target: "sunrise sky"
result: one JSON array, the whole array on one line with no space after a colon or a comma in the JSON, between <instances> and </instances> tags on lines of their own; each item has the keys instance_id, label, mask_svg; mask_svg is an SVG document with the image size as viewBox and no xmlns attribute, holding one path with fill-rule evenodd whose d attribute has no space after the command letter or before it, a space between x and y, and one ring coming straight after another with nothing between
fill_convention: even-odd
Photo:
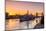
<instances>
[{"instance_id":1,"label":"sunrise sky","mask_svg":"<svg viewBox=\"0 0 46 31\"><path fill-rule=\"evenodd\" d=\"M37 11L39 14L40 16L43 11L43 7L44 9L43 5L45 4L41 3L38 3L34 2L36 3L32 2L22 2L18 1L20 2L16 1L17 2L11 1L6 1L6 12L8 12L10 16L11 15L17 15L15 14L23 15L27 13L27 9L29 12L29 14L31 14L35 15Z\"/></svg>"}]
</instances>

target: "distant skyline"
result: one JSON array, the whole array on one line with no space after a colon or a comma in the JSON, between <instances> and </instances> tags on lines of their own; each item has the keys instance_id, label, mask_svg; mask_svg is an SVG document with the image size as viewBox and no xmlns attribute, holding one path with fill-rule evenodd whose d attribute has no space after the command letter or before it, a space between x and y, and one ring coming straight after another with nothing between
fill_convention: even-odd
<instances>
[{"instance_id":1,"label":"distant skyline","mask_svg":"<svg viewBox=\"0 0 46 31\"><path fill-rule=\"evenodd\" d=\"M14 2L10 1L6 1L6 12L10 13L9 14L9 15L13 15L18 14L23 15L27 13L27 9L29 12L29 14L31 14L35 15L37 13L35 12L42 13L44 10L44 4L43 3L39 3L27 2L20 2L18 1Z\"/></svg>"}]
</instances>

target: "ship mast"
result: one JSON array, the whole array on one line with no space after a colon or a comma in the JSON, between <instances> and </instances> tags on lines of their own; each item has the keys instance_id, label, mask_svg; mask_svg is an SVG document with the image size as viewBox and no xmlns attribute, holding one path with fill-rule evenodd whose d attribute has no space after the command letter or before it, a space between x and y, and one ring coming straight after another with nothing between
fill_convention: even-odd
<instances>
[{"instance_id":1,"label":"ship mast","mask_svg":"<svg viewBox=\"0 0 46 31\"><path fill-rule=\"evenodd\" d=\"M27 21L27 30L29 27L29 21ZM28 9L27 12L27 18L29 14L29 13Z\"/></svg>"},{"instance_id":2,"label":"ship mast","mask_svg":"<svg viewBox=\"0 0 46 31\"><path fill-rule=\"evenodd\" d=\"M27 15L29 15L29 11L27 9Z\"/></svg>"}]
</instances>

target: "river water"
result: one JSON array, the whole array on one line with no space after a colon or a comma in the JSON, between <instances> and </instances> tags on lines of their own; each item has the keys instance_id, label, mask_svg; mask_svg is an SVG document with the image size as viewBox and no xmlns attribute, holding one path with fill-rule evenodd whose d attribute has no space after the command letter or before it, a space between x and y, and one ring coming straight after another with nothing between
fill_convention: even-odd
<instances>
[{"instance_id":1,"label":"river water","mask_svg":"<svg viewBox=\"0 0 46 31\"><path fill-rule=\"evenodd\" d=\"M33 29L34 28L36 24L40 23L41 18L36 18L33 20L28 21L28 27L27 25L27 21L21 22L20 23L20 19L12 19L6 20L6 30L10 30L21 29L26 29L30 28ZM37 19L37 23L36 21Z\"/></svg>"}]
</instances>

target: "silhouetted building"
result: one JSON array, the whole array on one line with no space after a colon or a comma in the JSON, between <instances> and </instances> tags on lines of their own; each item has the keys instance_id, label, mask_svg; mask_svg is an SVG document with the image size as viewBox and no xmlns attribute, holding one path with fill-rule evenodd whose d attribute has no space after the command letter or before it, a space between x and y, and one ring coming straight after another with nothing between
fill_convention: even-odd
<instances>
[{"instance_id":1,"label":"silhouetted building","mask_svg":"<svg viewBox=\"0 0 46 31\"><path fill-rule=\"evenodd\" d=\"M38 13L36 11L36 16L38 16Z\"/></svg>"},{"instance_id":2,"label":"silhouetted building","mask_svg":"<svg viewBox=\"0 0 46 31\"><path fill-rule=\"evenodd\" d=\"M8 14L10 13L6 12L5 15L6 20L8 18Z\"/></svg>"}]
</instances>

